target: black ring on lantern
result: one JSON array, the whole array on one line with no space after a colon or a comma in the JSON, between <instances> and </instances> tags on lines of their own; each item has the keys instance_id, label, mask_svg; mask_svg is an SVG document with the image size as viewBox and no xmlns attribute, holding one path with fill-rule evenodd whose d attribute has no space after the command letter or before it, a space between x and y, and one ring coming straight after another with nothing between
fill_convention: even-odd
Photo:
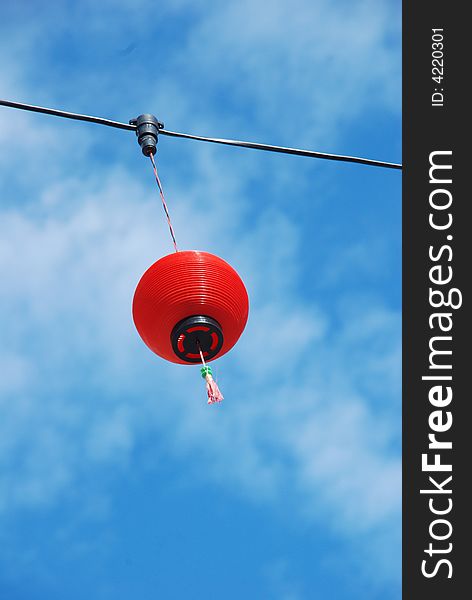
<instances>
[{"instance_id":1,"label":"black ring on lantern","mask_svg":"<svg viewBox=\"0 0 472 600\"><path fill-rule=\"evenodd\" d=\"M171 335L171 341L174 352L180 359L190 363L201 363L200 349L203 355L203 358L207 361L215 357L222 348L224 339L222 330L220 324L214 319L210 317L201 315L194 315L181 320L173 329Z\"/></svg>"}]
</instances>

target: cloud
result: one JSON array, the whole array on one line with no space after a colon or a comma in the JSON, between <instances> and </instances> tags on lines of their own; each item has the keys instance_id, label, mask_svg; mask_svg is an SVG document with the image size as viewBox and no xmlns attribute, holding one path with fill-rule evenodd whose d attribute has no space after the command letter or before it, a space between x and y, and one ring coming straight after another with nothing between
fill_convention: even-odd
<instances>
[{"instance_id":1,"label":"cloud","mask_svg":"<svg viewBox=\"0 0 472 600\"><path fill-rule=\"evenodd\" d=\"M183 75L182 84L191 89L200 85L200 95L208 102L218 102L217 94L221 94L220 117L229 130L254 131L255 127L273 142L289 143L296 139L299 144L332 145L333 140L339 139L340 128L369 108L398 112L400 104L400 62L398 54L388 41L398 33L399 22L393 16L397 9L387 2L379 3L368 0L356 3L340 2L288 2L281 0L267 4L245 1L220 4L197 20L184 38L181 50L174 58L176 70ZM198 124L200 118L204 127L204 112L200 106L197 114L192 113L192 122ZM238 115L240 106L249 107L249 120L245 109L244 120ZM188 55L194 57L192 64L187 61Z\"/></svg>"},{"instance_id":2,"label":"cloud","mask_svg":"<svg viewBox=\"0 0 472 600\"><path fill-rule=\"evenodd\" d=\"M381 379L389 375L392 343L383 342L374 356L365 345L358 348L358 363L348 364L350 343L362 333L371 346L392 333L389 313L372 310L356 325L349 321L338 332L328 330L328 318L319 308L300 305L293 295L290 276L284 283L271 272L284 272L284 263L296 262L296 244L290 244L286 220L281 214L271 221L272 244L264 237L265 221L256 230L270 249L270 260L256 264L240 257L254 302L249 327L237 350L225 359L231 410L209 413L205 406L187 402L185 390L195 389L187 372L169 371L177 382L172 386L161 361L151 367L162 380L158 388L176 404L172 416L163 402L154 404L153 396L134 379L149 375L150 363L140 367L142 356L130 316L130 303L135 282L154 257L166 252L164 239L156 237L157 199L134 202L134 198L147 196L144 190L117 171L101 181L82 181L80 192L75 181L62 183L61 194L46 193L33 217L14 211L2 218L1 280L8 282L1 295L3 341L9 346L3 369L8 373L5 386L21 391L25 400L19 404L3 403L4 415L16 423L9 436L20 438L24 453L34 459L12 502L28 497L28 503L61 489L78 475L74 473L79 459L103 464L129 458L134 442L144 427L162 428L160 411L173 420L174 452L203 452L216 479L244 485L251 495L274 496L289 474L285 463L269 458L283 453L292 464L292 475L300 489L327 507L336 505L336 515L352 528L368 527L397 511L399 476L398 458L381 453L394 434L388 430L378 437L379 428L366 400L358 392L359 381L380 369ZM120 387L140 398L142 416L118 391ZM76 448L67 450L68 428L72 428ZM276 239L289 240L280 254ZM352 495L363 499L357 507L351 504ZM335 348L325 355L323 348L335 341ZM83 372L89 373L90 383L76 376ZM41 461L40 478L35 471L36 459ZM51 396L47 404L36 405L44 396ZM335 364L344 354L347 366ZM198 211L188 222L199 223ZM176 392L163 392L169 384ZM67 198L67 207L61 206L62 198Z\"/></svg>"}]
</instances>

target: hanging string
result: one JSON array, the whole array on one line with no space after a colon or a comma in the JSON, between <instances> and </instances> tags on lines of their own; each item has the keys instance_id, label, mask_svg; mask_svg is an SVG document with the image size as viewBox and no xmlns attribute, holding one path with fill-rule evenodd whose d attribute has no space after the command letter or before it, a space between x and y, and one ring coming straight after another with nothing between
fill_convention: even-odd
<instances>
[{"instance_id":1,"label":"hanging string","mask_svg":"<svg viewBox=\"0 0 472 600\"><path fill-rule=\"evenodd\" d=\"M200 346L197 342L202 363L201 372L202 376L206 381L206 385L208 400L207 404L211 404L221 402L224 398L215 381L212 376L212 370L210 366L206 365L202 351Z\"/></svg>"},{"instance_id":2,"label":"hanging string","mask_svg":"<svg viewBox=\"0 0 472 600\"><path fill-rule=\"evenodd\" d=\"M164 210L166 215L169 228L172 239L174 244L175 252L178 252L177 244L169 213L165 199L162 186L158 175L157 168L155 163L154 158L152 153L149 154L151 160L155 177L159 190Z\"/></svg>"}]
</instances>

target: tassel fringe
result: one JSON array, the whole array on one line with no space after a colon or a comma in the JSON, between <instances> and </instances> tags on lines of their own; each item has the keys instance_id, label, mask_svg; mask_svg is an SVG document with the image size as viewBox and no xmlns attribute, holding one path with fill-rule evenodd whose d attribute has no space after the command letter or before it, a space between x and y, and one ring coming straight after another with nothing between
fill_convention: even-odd
<instances>
[{"instance_id":1,"label":"tassel fringe","mask_svg":"<svg viewBox=\"0 0 472 600\"><path fill-rule=\"evenodd\" d=\"M201 372L202 376L206 381L206 385L208 400L207 404L213 404L219 402L221 402L224 398L215 380L213 379L212 374L211 367L206 365L201 368Z\"/></svg>"}]
</instances>

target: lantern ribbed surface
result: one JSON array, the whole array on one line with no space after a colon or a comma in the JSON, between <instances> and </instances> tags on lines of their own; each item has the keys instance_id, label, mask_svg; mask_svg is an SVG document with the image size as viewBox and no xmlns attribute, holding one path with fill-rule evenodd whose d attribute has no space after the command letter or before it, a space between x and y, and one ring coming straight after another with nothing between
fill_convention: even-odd
<instances>
[{"instance_id":1,"label":"lantern ribbed surface","mask_svg":"<svg viewBox=\"0 0 472 600\"><path fill-rule=\"evenodd\" d=\"M179 251L159 259L143 274L136 288L133 301L133 317L136 328L146 345L159 356L174 363L189 364L177 356L172 347L171 336L174 327L182 320L195 315L201 315L216 320L223 332L223 344L221 350L211 360L220 357L232 348L244 330L248 316L249 305L247 292L243 283L237 272L221 258L206 252L194 251Z\"/></svg>"}]
</instances>

